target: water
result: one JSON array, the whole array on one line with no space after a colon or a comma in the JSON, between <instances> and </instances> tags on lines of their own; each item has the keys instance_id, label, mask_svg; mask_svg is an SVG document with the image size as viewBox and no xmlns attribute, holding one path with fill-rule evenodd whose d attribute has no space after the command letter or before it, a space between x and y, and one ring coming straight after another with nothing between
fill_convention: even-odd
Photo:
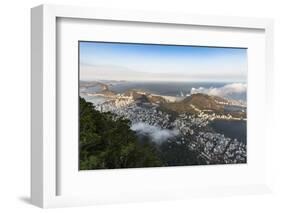
<instances>
[{"instance_id":1,"label":"water","mask_svg":"<svg viewBox=\"0 0 281 213\"><path fill-rule=\"evenodd\" d=\"M206 88L217 87L221 87L225 85L225 83L216 83L194 82L190 82L186 83L182 82L123 82L125 83L115 84L110 86L109 89L116 92L121 93L125 92L127 90L134 89L138 89L146 91L160 95L173 96L185 96L190 94L192 88L197 88L202 87Z\"/></svg>"},{"instance_id":2,"label":"water","mask_svg":"<svg viewBox=\"0 0 281 213\"><path fill-rule=\"evenodd\" d=\"M204 82L134 82L124 81L120 82L116 81L100 81L107 85L108 85L108 89L117 93L123 93L129 90L135 89L140 90L159 95L179 97L184 97L190 95L192 91L202 91L207 94L212 94L212 92L216 91L216 94L224 94L220 97L224 97L229 99L238 100L246 103L246 91L238 92L240 88L226 89L225 90L225 86L233 84L231 83ZM80 88L80 92L91 93L98 93L102 90L100 86L95 86L91 87L85 88ZM87 98L89 101L94 103L96 98L96 97ZM98 102L100 103L105 100L98 98ZM237 110L229 108L229 111Z\"/></svg>"},{"instance_id":3,"label":"water","mask_svg":"<svg viewBox=\"0 0 281 213\"><path fill-rule=\"evenodd\" d=\"M241 106L225 106L224 108L225 112L233 112L242 111L242 112L246 111L246 108Z\"/></svg>"},{"instance_id":4,"label":"water","mask_svg":"<svg viewBox=\"0 0 281 213\"><path fill-rule=\"evenodd\" d=\"M235 139L235 138L239 141L246 143L247 133L247 126L246 121L241 120L216 120L211 122L211 126L213 127L216 132L223 134L227 137L232 138L230 139Z\"/></svg>"},{"instance_id":5,"label":"water","mask_svg":"<svg viewBox=\"0 0 281 213\"><path fill-rule=\"evenodd\" d=\"M103 104L104 102L108 100L108 98L97 96L87 96L81 95L81 97L83 97L87 102L91 102L92 103L95 105Z\"/></svg>"}]
</instances>

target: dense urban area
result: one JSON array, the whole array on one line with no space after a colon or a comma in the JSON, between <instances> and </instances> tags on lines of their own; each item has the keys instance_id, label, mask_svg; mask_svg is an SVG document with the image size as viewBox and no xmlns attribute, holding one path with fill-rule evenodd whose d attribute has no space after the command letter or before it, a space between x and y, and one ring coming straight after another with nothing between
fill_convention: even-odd
<instances>
[{"instance_id":1,"label":"dense urban area","mask_svg":"<svg viewBox=\"0 0 281 213\"><path fill-rule=\"evenodd\" d=\"M136 90L130 90L121 94L109 90L107 86L103 86L101 91L93 93L80 92L80 96L87 99L87 97L103 97L108 99L102 103L88 103L97 111L102 114L110 113L111 118L115 121L126 120L132 132L137 136L137 143L141 143L145 141L153 147L153 153L159 160L159 166L171 166L196 165L246 163L247 159L246 142L233 137L228 137L224 134L218 132L212 127L211 123L218 120L233 121L246 121L246 106L238 102L199 93L182 98L178 98L153 94L146 91ZM93 169L98 167L89 167L84 165L83 169ZM80 144L81 142L81 131L80 133ZM145 165L141 165L138 167L145 167ZM151 166L157 166L157 164Z\"/></svg>"}]
</instances>

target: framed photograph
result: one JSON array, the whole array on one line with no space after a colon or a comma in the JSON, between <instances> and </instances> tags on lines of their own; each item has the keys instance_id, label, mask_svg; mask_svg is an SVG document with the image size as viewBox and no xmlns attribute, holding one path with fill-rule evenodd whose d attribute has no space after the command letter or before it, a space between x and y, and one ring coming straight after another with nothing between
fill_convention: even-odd
<instances>
[{"instance_id":1,"label":"framed photograph","mask_svg":"<svg viewBox=\"0 0 281 213\"><path fill-rule=\"evenodd\" d=\"M32 73L32 130L31 195L32 203L41 207L52 207L174 199L205 196L261 193L270 192L271 178L270 150L273 101L271 95L273 72L273 21L268 19L206 16L198 16L182 14L166 14L135 11L101 10L99 9L46 5L31 9Z\"/></svg>"}]
</instances>

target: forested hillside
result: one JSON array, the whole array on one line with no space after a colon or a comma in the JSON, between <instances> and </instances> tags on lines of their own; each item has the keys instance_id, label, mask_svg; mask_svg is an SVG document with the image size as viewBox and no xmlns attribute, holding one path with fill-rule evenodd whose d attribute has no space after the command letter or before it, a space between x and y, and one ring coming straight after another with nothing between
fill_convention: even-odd
<instances>
[{"instance_id":1,"label":"forested hillside","mask_svg":"<svg viewBox=\"0 0 281 213\"><path fill-rule=\"evenodd\" d=\"M82 98L80 96L80 128L79 157L80 160L79 165L80 170L102 169L125 168L147 167L162 166L156 151L156 147L148 141L139 144L137 136L130 128L130 121L125 119L115 117L112 113L108 112L104 113L97 111L91 103L87 102Z\"/></svg>"}]
</instances>

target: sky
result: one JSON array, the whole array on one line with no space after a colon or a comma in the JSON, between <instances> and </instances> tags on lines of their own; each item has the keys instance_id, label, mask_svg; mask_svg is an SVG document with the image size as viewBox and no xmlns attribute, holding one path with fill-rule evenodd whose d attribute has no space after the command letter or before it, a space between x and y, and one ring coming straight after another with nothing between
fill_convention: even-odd
<instances>
[{"instance_id":1,"label":"sky","mask_svg":"<svg viewBox=\"0 0 281 213\"><path fill-rule=\"evenodd\" d=\"M183 81L232 82L246 82L247 78L247 49L241 48L222 48L210 47L190 46L168 45L144 44L119 43L101 42L84 42L79 42L80 65L80 80L90 81L91 80L117 80L140 81Z\"/></svg>"}]
</instances>

